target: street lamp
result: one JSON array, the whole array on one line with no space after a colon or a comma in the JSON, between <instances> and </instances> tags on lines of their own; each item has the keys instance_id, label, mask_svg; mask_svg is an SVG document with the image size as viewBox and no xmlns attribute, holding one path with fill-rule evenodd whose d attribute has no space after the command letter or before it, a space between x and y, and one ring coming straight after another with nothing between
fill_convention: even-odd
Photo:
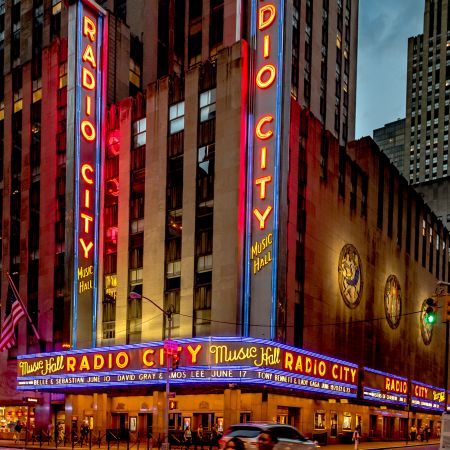
<instances>
[{"instance_id":1,"label":"street lamp","mask_svg":"<svg viewBox=\"0 0 450 450\"><path fill-rule=\"evenodd\" d=\"M151 299L131 290L128 297L130 299L143 299L148 301L161 311L168 322L168 334L167 338L164 342L164 348L166 352L166 390L165 405L164 428L165 441L164 442L164 450L169 450L169 406L170 384L170 371L171 363L169 359L169 355L173 357L174 344L171 340L172 328L172 324L174 309L173 304L170 304L166 311Z\"/></svg>"}]
</instances>

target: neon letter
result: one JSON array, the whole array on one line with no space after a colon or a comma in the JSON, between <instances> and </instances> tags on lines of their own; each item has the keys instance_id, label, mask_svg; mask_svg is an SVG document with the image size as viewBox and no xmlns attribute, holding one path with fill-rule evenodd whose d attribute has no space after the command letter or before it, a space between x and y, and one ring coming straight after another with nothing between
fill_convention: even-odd
<instances>
[{"instance_id":1,"label":"neon letter","mask_svg":"<svg viewBox=\"0 0 450 450\"><path fill-rule=\"evenodd\" d=\"M95 89L95 78L91 71L89 71L86 67L82 67L82 84L84 88L91 90Z\"/></svg>"},{"instance_id":2,"label":"neon letter","mask_svg":"<svg viewBox=\"0 0 450 450\"><path fill-rule=\"evenodd\" d=\"M268 4L264 6L263 6L259 9L259 13L258 28L260 31L268 27L274 22L276 14L276 9L274 5L272 4Z\"/></svg>"},{"instance_id":3,"label":"neon letter","mask_svg":"<svg viewBox=\"0 0 450 450\"><path fill-rule=\"evenodd\" d=\"M267 148L265 146L261 148L261 159L260 168L265 170L266 166Z\"/></svg>"},{"instance_id":4,"label":"neon letter","mask_svg":"<svg viewBox=\"0 0 450 450\"><path fill-rule=\"evenodd\" d=\"M91 98L90 96L86 96L86 115L89 116L91 115Z\"/></svg>"},{"instance_id":5,"label":"neon letter","mask_svg":"<svg viewBox=\"0 0 450 450\"><path fill-rule=\"evenodd\" d=\"M96 63L94 55L92 46L88 44L89 45L87 45L82 57L83 61L85 62L89 61L91 63L92 67L92 68L96 68Z\"/></svg>"},{"instance_id":6,"label":"neon letter","mask_svg":"<svg viewBox=\"0 0 450 450\"><path fill-rule=\"evenodd\" d=\"M263 52L264 58L268 58L270 54L270 35L265 35L264 38L264 54Z\"/></svg>"},{"instance_id":7,"label":"neon letter","mask_svg":"<svg viewBox=\"0 0 450 450\"><path fill-rule=\"evenodd\" d=\"M93 125L90 121L86 120L83 120L81 124L81 132L84 138L88 141L94 141L96 138L96 131Z\"/></svg>"},{"instance_id":8,"label":"neon letter","mask_svg":"<svg viewBox=\"0 0 450 450\"><path fill-rule=\"evenodd\" d=\"M84 251L84 256L87 260L89 257L89 252L92 248L94 243L90 242L86 245L83 238L80 238L79 240L82 247Z\"/></svg>"},{"instance_id":9,"label":"neon letter","mask_svg":"<svg viewBox=\"0 0 450 450\"><path fill-rule=\"evenodd\" d=\"M85 207L88 208L90 207L90 193L88 189L85 189Z\"/></svg>"},{"instance_id":10,"label":"neon letter","mask_svg":"<svg viewBox=\"0 0 450 450\"><path fill-rule=\"evenodd\" d=\"M256 179L255 182L256 185L260 185L260 199L264 199L266 196L266 183L271 182L272 178L269 174L268 176L262 177Z\"/></svg>"},{"instance_id":11,"label":"neon letter","mask_svg":"<svg viewBox=\"0 0 450 450\"><path fill-rule=\"evenodd\" d=\"M155 351L154 349L149 349L145 350L142 357L143 363L146 367L153 367L155 364L155 362L148 358L148 355L152 355L156 352Z\"/></svg>"},{"instance_id":12,"label":"neon letter","mask_svg":"<svg viewBox=\"0 0 450 450\"><path fill-rule=\"evenodd\" d=\"M266 115L261 118L258 122L256 126L256 131L255 129L256 134L259 139L264 140L268 139L273 135L273 131L269 130L265 132L262 131L262 127L267 123L268 123L272 122L273 118L274 117L270 115Z\"/></svg>"},{"instance_id":13,"label":"neon letter","mask_svg":"<svg viewBox=\"0 0 450 450\"><path fill-rule=\"evenodd\" d=\"M88 177L86 173L88 171L90 171L92 174L94 171L93 167L89 164L85 163L81 168L81 173L82 177L86 183L91 184L95 183L94 182L93 179Z\"/></svg>"},{"instance_id":14,"label":"neon letter","mask_svg":"<svg viewBox=\"0 0 450 450\"><path fill-rule=\"evenodd\" d=\"M187 350L188 350L191 356L192 364L196 364L197 362L197 356L198 352L202 349L202 345L201 344L197 344L197 345L195 348L195 349L190 345L187 346Z\"/></svg>"},{"instance_id":15,"label":"neon letter","mask_svg":"<svg viewBox=\"0 0 450 450\"><path fill-rule=\"evenodd\" d=\"M259 221L260 230L265 228L265 221L269 215L272 209L272 206L268 205L266 209L262 215L259 210L256 208L254 208L253 212Z\"/></svg>"},{"instance_id":16,"label":"neon letter","mask_svg":"<svg viewBox=\"0 0 450 450\"><path fill-rule=\"evenodd\" d=\"M89 17L85 16L83 18L83 33L85 36L89 36L89 39L93 42L94 42L96 33L96 25Z\"/></svg>"},{"instance_id":17,"label":"neon letter","mask_svg":"<svg viewBox=\"0 0 450 450\"><path fill-rule=\"evenodd\" d=\"M91 216L89 216L83 213L81 213L81 218L84 219L84 224L85 222L84 229L85 233L89 233L89 222L93 222L93 217Z\"/></svg>"},{"instance_id":18,"label":"neon letter","mask_svg":"<svg viewBox=\"0 0 450 450\"><path fill-rule=\"evenodd\" d=\"M267 64L262 67L259 70L256 76L256 83L259 88L264 89L268 88L272 85L276 75L276 69L274 65L270 64ZM262 78L264 73L268 73L268 77L266 81L265 82Z\"/></svg>"}]
</instances>

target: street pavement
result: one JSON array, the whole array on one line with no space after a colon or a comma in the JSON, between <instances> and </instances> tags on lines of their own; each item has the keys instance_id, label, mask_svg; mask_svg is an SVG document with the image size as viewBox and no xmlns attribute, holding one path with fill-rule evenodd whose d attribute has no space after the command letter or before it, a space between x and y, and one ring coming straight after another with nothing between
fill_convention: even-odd
<instances>
[{"instance_id":1,"label":"street pavement","mask_svg":"<svg viewBox=\"0 0 450 450\"><path fill-rule=\"evenodd\" d=\"M428 448L436 449L436 446L439 446L439 439L432 439L423 443L418 441L414 442L396 441L368 441L360 443L359 450L371 450L400 449L406 447L416 447L420 450L425 450ZM34 444L30 443L25 444L23 441L16 443L10 440L0 440L0 448L5 449L31 449L56 450L54 443L43 443L41 447L38 443ZM147 450L147 445L146 441L140 444L131 443L127 446L127 442L122 442L119 447L116 443L111 443L110 450L126 449L133 450ZM324 450L354 450L354 443L349 444L335 444L323 446ZM72 449L72 446L69 444L65 446L58 445L58 449ZM80 448L89 449L89 446L84 445L82 448L77 444L74 448L78 450ZM105 444L100 445L100 449L104 450L109 447ZM92 445L92 450L99 449L98 445ZM173 449L180 450L180 448L172 446ZM204 450L209 450L209 447L204 447ZM193 446L190 450L195 450ZM196 450L200 450L199 446Z\"/></svg>"}]
</instances>

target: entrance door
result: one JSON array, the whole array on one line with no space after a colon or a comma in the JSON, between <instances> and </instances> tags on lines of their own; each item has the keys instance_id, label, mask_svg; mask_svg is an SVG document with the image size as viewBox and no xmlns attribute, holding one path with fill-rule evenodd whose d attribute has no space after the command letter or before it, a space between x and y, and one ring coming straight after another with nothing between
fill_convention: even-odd
<instances>
[{"instance_id":1,"label":"entrance door","mask_svg":"<svg viewBox=\"0 0 450 450\"><path fill-rule=\"evenodd\" d=\"M151 438L152 436L152 425L153 415L149 413L140 413L138 416L138 427L137 429L139 436Z\"/></svg>"},{"instance_id":2,"label":"entrance door","mask_svg":"<svg viewBox=\"0 0 450 450\"><path fill-rule=\"evenodd\" d=\"M393 417L383 417L383 438L388 439L389 439L393 438L394 434L394 430L395 418Z\"/></svg>"}]
</instances>

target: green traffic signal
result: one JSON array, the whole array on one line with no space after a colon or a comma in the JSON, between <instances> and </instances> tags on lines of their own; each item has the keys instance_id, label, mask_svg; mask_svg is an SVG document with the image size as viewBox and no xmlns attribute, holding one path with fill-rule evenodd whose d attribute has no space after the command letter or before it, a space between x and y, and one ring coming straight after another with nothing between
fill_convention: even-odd
<instances>
[{"instance_id":1,"label":"green traffic signal","mask_svg":"<svg viewBox=\"0 0 450 450\"><path fill-rule=\"evenodd\" d=\"M434 324L436 320L436 317L434 312L430 312L432 313L427 313L426 320L427 323L430 324Z\"/></svg>"},{"instance_id":2,"label":"green traffic signal","mask_svg":"<svg viewBox=\"0 0 450 450\"><path fill-rule=\"evenodd\" d=\"M437 306L432 298L430 298L426 300L426 304L428 305L425 312L426 314L425 319L427 323L431 325L435 323L436 321L436 306Z\"/></svg>"}]
</instances>

